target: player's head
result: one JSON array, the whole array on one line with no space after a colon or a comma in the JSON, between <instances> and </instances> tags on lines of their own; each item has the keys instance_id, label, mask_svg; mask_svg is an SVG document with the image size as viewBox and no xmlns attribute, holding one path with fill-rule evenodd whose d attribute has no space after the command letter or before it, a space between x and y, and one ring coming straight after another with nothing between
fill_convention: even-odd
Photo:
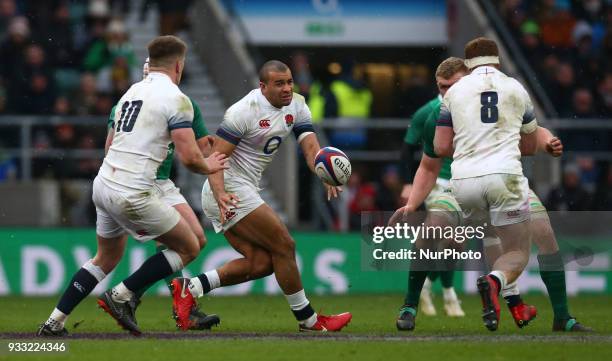
<instances>
[{"instance_id":1,"label":"player's head","mask_svg":"<svg viewBox=\"0 0 612 361\"><path fill-rule=\"evenodd\" d=\"M293 80L291 71L287 65L277 60L270 60L263 64L259 72L260 88L262 93L272 105L278 108L289 105L292 101L293 89Z\"/></svg>"},{"instance_id":2,"label":"player's head","mask_svg":"<svg viewBox=\"0 0 612 361\"><path fill-rule=\"evenodd\" d=\"M182 40L175 36L169 35L161 36L154 39L148 44L149 62L149 67L151 72L156 71L160 71L169 75L176 84L180 83L181 78L184 67L184 63L187 50L187 46Z\"/></svg>"},{"instance_id":3,"label":"player's head","mask_svg":"<svg viewBox=\"0 0 612 361\"><path fill-rule=\"evenodd\" d=\"M470 71L477 67L486 65L498 67L500 63L499 58L499 51L496 43L492 40L482 37L474 39L467 43L464 50L465 54L465 61L466 65Z\"/></svg>"},{"instance_id":4,"label":"player's head","mask_svg":"<svg viewBox=\"0 0 612 361\"><path fill-rule=\"evenodd\" d=\"M442 96L446 95L447 90L462 77L468 73L468 70L463 59L455 57L449 57L439 64L436 70L435 76L436 78L436 83L439 91Z\"/></svg>"}]
</instances>

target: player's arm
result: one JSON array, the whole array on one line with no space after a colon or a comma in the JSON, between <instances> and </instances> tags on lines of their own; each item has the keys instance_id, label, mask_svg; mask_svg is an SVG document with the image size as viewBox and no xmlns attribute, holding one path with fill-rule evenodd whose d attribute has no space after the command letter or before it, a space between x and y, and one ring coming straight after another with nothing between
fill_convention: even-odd
<instances>
[{"instance_id":1,"label":"player's arm","mask_svg":"<svg viewBox=\"0 0 612 361\"><path fill-rule=\"evenodd\" d=\"M438 176L442 166L442 158L433 158L424 153L422 156L420 164L416 172L413 183L413 189L406 204L403 208L405 212L413 212L422 204L435 185Z\"/></svg>"},{"instance_id":2,"label":"player's arm","mask_svg":"<svg viewBox=\"0 0 612 361\"><path fill-rule=\"evenodd\" d=\"M315 158L320 149L320 145L311 121L311 113L307 105L305 103L297 115L297 120L293 128L293 132L297 141L300 146L305 158L307 165L312 172L315 173ZM327 195L327 199L336 198L341 191L342 193L342 187L336 186L331 186L325 183L323 183L326 189Z\"/></svg>"},{"instance_id":3,"label":"player's arm","mask_svg":"<svg viewBox=\"0 0 612 361\"><path fill-rule=\"evenodd\" d=\"M452 117L446 103L442 103L439 117L436 123L436 128L434 140L434 151L437 156L442 157L452 157L454 152L453 144L454 134L452 119Z\"/></svg>"},{"instance_id":4,"label":"player's arm","mask_svg":"<svg viewBox=\"0 0 612 361\"><path fill-rule=\"evenodd\" d=\"M193 107L194 115L192 129L193 129L198 146L204 157L208 157L212 152L212 145L214 141L214 137L210 136L206 128L203 116L200 108L194 100L190 98Z\"/></svg>"},{"instance_id":5,"label":"player's arm","mask_svg":"<svg viewBox=\"0 0 612 361\"><path fill-rule=\"evenodd\" d=\"M171 130L171 138L175 146L175 151L178 155L182 164L193 172L203 174L211 174L223 169L227 169L228 166L226 165L227 159L225 155L214 151L208 158L205 158L199 148L195 140L195 135L191 127L185 127L183 128L176 128Z\"/></svg>"},{"instance_id":6,"label":"player's arm","mask_svg":"<svg viewBox=\"0 0 612 361\"><path fill-rule=\"evenodd\" d=\"M523 97L525 106L525 110L523 115L522 124L520 131L520 140L519 147L522 155L533 155L537 152L538 146L538 140L537 131L538 125L535 116L535 111L528 93L523 88Z\"/></svg>"},{"instance_id":7,"label":"player's arm","mask_svg":"<svg viewBox=\"0 0 612 361\"><path fill-rule=\"evenodd\" d=\"M115 124L114 119L115 112L117 105L116 105L112 107L107 123L107 136L105 142L105 155L107 154L110 147L111 146L114 135L114 128Z\"/></svg>"},{"instance_id":8,"label":"player's arm","mask_svg":"<svg viewBox=\"0 0 612 361\"><path fill-rule=\"evenodd\" d=\"M229 211L232 208L237 206L238 198L233 194L226 192L224 182L224 172L216 172L208 176L209 184L220 210L220 217L221 223L225 223L225 212ZM212 151L223 155L227 157L227 160L232 155L236 147L237 143L236 144L223 138L223 136L219 136L215 139L212 147Z\"/></svg>"},{"instance_id":9,"label":"player's arm","mask_svg":"<svg viewBox=\"0 0 612 361\"><path fill-rule=\"evenodd\" d=\"M549 153L552 157L558 157L562 155L563 151L563 145L560 139L552 134L552 132L546 128L538 126L537 131L537 151Z\"/></svg>"}]
</instances>

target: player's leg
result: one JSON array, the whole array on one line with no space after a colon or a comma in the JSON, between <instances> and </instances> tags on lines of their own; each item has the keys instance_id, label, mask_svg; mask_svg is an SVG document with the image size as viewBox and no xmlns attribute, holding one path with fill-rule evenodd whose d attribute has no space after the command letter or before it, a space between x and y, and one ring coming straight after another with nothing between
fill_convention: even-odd
<instances>
[{"instance_id":1,"label":"player's leg","mask_svg":"<svg viewBox=\"0 0 612 361\"><path fill-rule=\"evenodd\" d=\"M230 286L269 276L273 273L272 259L269 252L243 239L239 236L231 229L223 233L231 246L244 256L230 261L215 270L210 270L191 279L190 290L194 297L201 297L218 287Z\"/></svg>"},{"instance_id":2,"label":"player's leg","mask_svg":"<svg viewBox=\"0 0 612 361\"><path fill-rule=\"evenodd\" d=\"M200 251L204 249L207 241L202 227L197 217L192 209L181 196L183 203L171 204L187 222L192 230L195 234L198 240ZM164 278L165 283L172 293L171 281L176 278L182 278L184 273L180 270ZM136 292L137 298L141 298L144 293L155 284L153 283L144 287ZM162 252L169 248L161 243L156 241L155 244L157 253Z\"/></svg>"},{"instance_id":3,"label":"player's leg","mask_svg":"<svg viewBox=\"0 0 612 361\"><path fill-rule=\"evenodd\" d=\"M553 327L553 331L593 331L589 328L578 322L570 314L567 299L564 264L553 229L545 208L535 193L531 189L529 193L531 216L531 228L532 238L538 249L538 259L540 275L547 289L549 298L553 309L554 316Z\"/></svg>"},{"instance_id":4,"label":"player's leg","mask_svg":"<svg viewBox=\"0 0 612 361\"><path fill-rule=\"evenodd\" d=\"M107 206L113 208L115 219L139 241L146 241L155 238L169 248L150 257L134 273L100 297L98 303L104 310L117 320L120 325L134 334L140 334L135 317L136 300L135 295L138 290L148 285L164 278L179 270L196 258L199 253L199 245L198 240L188 223L174 208L162 202L157 191L153 189L148 193L139 197L132 196L128 198L121 194L115 194L115 202L107 202ZM192 308L184 307L175 307L179 316L183 315L187 319Z\"/></svg>"},{"instance_id":5,"label":"player's leg","mask_svg":"<svg viewBox=\"0 0 612 361\"><path fill-rule=\"evenodd\" d=\"M68 317L80 302L92 292L95 288L116 266L122 258L125 248L127 240L127 235L123 234L116 237L108 238L97 236L98 249L95 257L84 264L73 276L55 308L47 320L39 329L37 335L40 336L63 336L67 334L64 326Z\"/></svg>"}]
</instances>

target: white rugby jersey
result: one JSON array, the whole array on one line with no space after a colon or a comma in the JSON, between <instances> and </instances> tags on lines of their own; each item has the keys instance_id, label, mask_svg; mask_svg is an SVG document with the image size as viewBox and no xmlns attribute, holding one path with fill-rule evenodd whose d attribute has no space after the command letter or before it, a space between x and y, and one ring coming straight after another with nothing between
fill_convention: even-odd
<instances>
[{"instance_id":1,"label":"white rugby jersey","mask_svg":"<svg viewBox=\"0 0 612 361\"><path fill-rule=\"evenodd\" d=\"M258 187L263 171L272 160L276 152L285 138L293 131L298 143L307 135L314 132L311 120L311 114L303 96L294 93L291 104L280 109L272 106L259 89L254 89L227 110L216 135L237 146L228 161L229 167L224 174L226 182L245 182Z\"/></svg>"},{"instance_id":2,"label":"white rugby jersey","mask_svg":"<svg viewBox=\"0 0 612 361\"><path fill-rule=\"evenodd\" d=\"M527 92L519 82L493 67L483 66L477 68L470 74L463 77L448 90L444 98L437 126L452 126L455 134L453 142L454 150L452 166L452 179L459 179L499 173L522 175L521 154L519 147L520 133L528 134L536 130L537 124L532 103Z\"/></svg>"},{"instance_id":3,"label":"white rugby jersey","mask_svg":"<svg viewBox=\"0 0 612 361\"><path fill-rule=\"evenodd\" d=\"M190 99L180 91L177 85L173 83L168 76L162 73L152 72L147 78L131 86L118 103L115 111L113 128L114 134L112 143L100 169L99 174L109 186L117 185L136 190L149 189L154 183L158 167L167 156L168 146L171 141L170 131L179 128L191 128L193 120L193 108Z\"/></svg>"}]
</instances>

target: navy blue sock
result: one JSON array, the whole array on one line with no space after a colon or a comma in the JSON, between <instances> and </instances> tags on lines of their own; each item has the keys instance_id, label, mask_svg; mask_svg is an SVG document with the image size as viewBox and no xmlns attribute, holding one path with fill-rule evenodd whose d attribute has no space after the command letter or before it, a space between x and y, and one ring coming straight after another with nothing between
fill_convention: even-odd
<instances>
[{"instance_id":1,"label":"navy blue sock","mask_svg":"<svg viewBox=\"0 0 612 361\"><path fill-rule=\"evenodd\" d=\"M206 275L204 274L199 274L201 275L197 276L200 281L202 285L204 295L211 291L211 288L210 283Z\"/></svg>"},{"instance_id":2,"label":"navy blue sock","mask_svg":"<svg viewBox=\"0 0 612 361\"><path fill-rule=\"evenodd\" d=\"M292 310L293 313L297 321L302 321L306 320L312 316L315 312L313 308L311 306L309 302L308 305L303 308L299 310Z\"/></svg>"},{"instance_id":3,"label":"navy blue sock","mask_svg":"<svg viewBox=\"0 0 612 361\"><path fill-rule=\"evenodd\" d=\"M523 303L522 299L520 295L510 295L503 298L506 300L508 307L514 307L522 303Z\"/></svg>"},{"instance_id":4,"label":"navy blue sock","mask_svg":"<svg viewBox=\"0 0 612 361\"><path fill-rule=\"evenodd\" d=\"M86 297L90 294L97 285L98 281L90 272L83 268L81 268L73 277L70 282L59 301L56 308L68 316L78 304Z\"/></svg>"},{"instance_id":5,"label":"navy blue sock","mask_svg":"<svg viewBox=\"0 0 612 361\"><path fill-rule=\"evenodd\" d=\"M161 252L159 252L147 259L138 270L137 270L131 275L123 281L124 285L132 292L136 292L141 289L150 284L158 281L170 275L174 272L165 255Z\"/></svg>"}]
</instances>

